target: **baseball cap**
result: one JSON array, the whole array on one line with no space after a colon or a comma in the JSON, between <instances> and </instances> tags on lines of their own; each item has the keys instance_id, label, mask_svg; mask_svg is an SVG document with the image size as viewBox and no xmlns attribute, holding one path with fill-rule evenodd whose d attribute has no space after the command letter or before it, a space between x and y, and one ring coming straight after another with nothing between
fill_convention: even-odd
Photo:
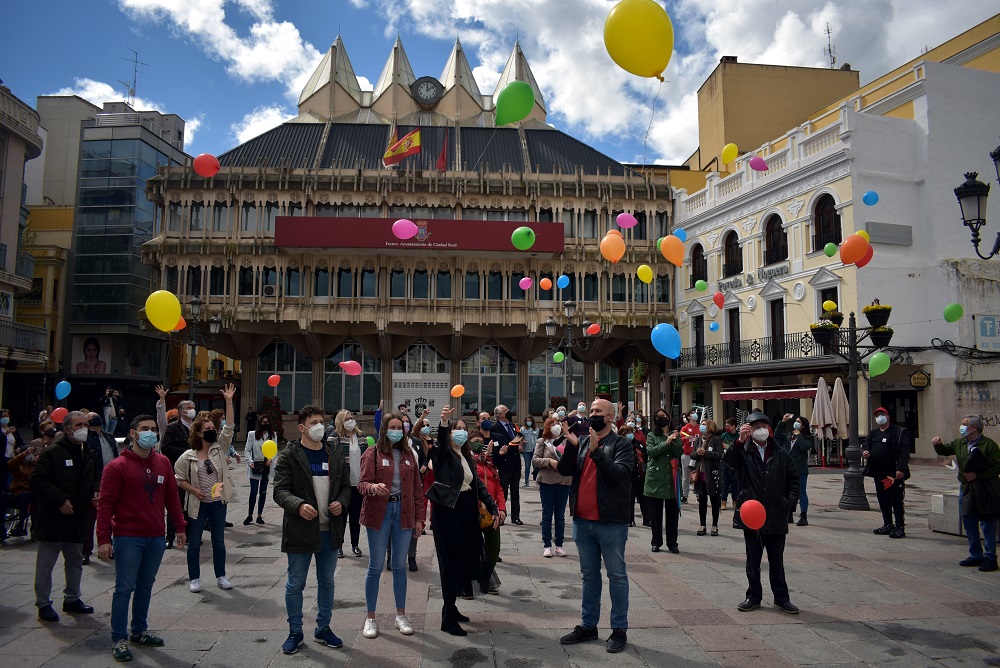
<instances>
[{"instance_id":1,"label":"baseball cap","mask_svg":"<svg viewBox=\"0 0 1000 668\"><path fill-rule=\"evenodd\" d=\"M886 415L886 416L890 416L888 410L883 407L879 407L875 409L874 414L882 413Z\"/></svg>"}]
</instances>

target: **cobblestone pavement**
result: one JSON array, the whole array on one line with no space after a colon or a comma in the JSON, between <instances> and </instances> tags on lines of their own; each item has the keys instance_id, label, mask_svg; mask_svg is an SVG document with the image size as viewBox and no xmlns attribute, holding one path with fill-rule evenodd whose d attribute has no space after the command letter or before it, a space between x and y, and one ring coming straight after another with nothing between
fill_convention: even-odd
<instances>
[{"instance_id":1,"label":"cobblestone pavement","mask_svg":"<svg viewBox=\"0 0 1000 668\"><path fill-rule=\"evenodd\" d=\"M723 512L720 537L697 537L697 507L688 503L681 518L680 554L651 553L649 528L632 528L626 552L630 582L629 647L613 658L616 666L921 666L1000 666L1000 573L983 573L956 565L968 553L965 538L933 533L926 528L931 494L957 490L954 473L935 463L915 464L908 490L908 537L899 541L871 534L881 522L878 514L836 509L844 481L840 471L813 471L809 478L810 527L792 527L786 550L786 571L792 597L803 613L790 616L767 604L770 593L765 583L765 606L748 614L735 610L746 589L742 535L731 528L731 510ZM394 631L390 573L383 573L379 611L380 636L372 641L362 636L367 545L362 535L363 558L347 556L338 564L332 629L345 640L343 649L331 649L310 641L294 656L284 656L279 648L287 633L284 604L285 558L280 552L280 513L269 499L264 525L241 525L248 491L244 465L231 468L241 487L228 516L237 526L227 530L228 574L236 588L226 592L208 584L200 595L188 592L184 553L167 552L154 591L149 625L167 640L164 649L133 648L134 664L178 668L186 666L417 666L529 668L609 665L603 641L562 648L557 639L579 622L581 585L575 550L567 536L568 558L542 558L539 501L535 487L521 490L523 526L506 525L502 533L501 595L460 602L462 611L471 617L468 637L456 638L439 631L441 600L431 535L418 541L419 572L410 574L407 610L417 632L408 638ZM0 551L0 666L112 666L109 619L114 580L113 566L96 561L84 567L83 598L97 609L89 616L64 615L57 625L38 622L32 590L35 549L27 539L12 539ZM315 613L315 580L312 574L305 593L307 629ZM610 605L605 586L600 636L607 637ZM61 561L54 575L53 590L57 611L62 583ZM206 536L202 557L210 572L211 546Z\"/></svg>"}]
</instances>

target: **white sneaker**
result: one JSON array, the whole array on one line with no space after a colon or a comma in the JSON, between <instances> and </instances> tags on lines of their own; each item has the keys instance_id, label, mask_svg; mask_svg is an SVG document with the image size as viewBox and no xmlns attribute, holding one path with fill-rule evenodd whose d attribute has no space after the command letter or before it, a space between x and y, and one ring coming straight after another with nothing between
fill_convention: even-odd
<instances>
[{"instance_id":1,"label":"white sneaker","mask_svg":"<svg viewBox=\"0 0 1000 668\"><path fill-rule=\"evenodd\" d=\"M376 619L366 618L364 623L363 632L363 636L366 638L376 638L378 634L378 627Z\"/></svg>"},{"instance_id":2,"label":"white sneaker","mask_svg":"<svg viewBox=\"0 0 1000 668\"><path fill-rule=\"evenodd\" d=\"M234 589L232 584L225 576L217 578L217 583L220 589L227 590Z\"/></svg>"},{"instance_id":3,"label":"white sneaker","mask_svg":"<svg viewBox=\"0 0 1000 668\"><path fill-rule=\"evenodd\" d=\"M396 615L395 620L395 627L404 635L409 635L413 634L413 629L410 620L404 615Z\"/></svg>"},{"instance_id":4,"label":"white sneaker","mask_svg":"<svg viewBox=\"0 0 1000 668\"><path fill-rule=\"evenodd\" d=\"M564 557L568 556L566 552L560 547L555 547L554 552L555 556L560 557Z\"/></svg>"},{"instance_id":5,"label":"white sneaker","mask_svg":"<svg viewBox=\"0 0 1000 668\"><path fill-rule=\"evenodd\" d=\"M192 579L189 584L189 591L195 593L201 592L202 588L200 583L200 579Z\"/></svg>"},{"instance_id":6,"label":"white sneaker","mask_svg":"<svg viewBox=\"0 0 1000 668\"><path fill-rule=\"evenodd\" d=\"M548 547L545 547L543 551L543 557L547 558L551 558L553 556L552 549Z\"/></svg>"}]
</instances>

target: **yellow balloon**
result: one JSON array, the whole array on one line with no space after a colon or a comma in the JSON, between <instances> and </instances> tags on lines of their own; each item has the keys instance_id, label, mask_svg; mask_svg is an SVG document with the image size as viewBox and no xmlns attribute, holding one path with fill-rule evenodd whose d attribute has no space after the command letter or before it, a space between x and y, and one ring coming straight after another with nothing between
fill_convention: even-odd
<instances>
[{"instance_id":1,"label":"yellow balloon","mask_svg":"<svg viewBox=\"0 0 1000 668\"><path fill-rule=\"evenodd\" d=\"M650 266L644 264L637 267L637 276L643 283L648 284L652 283L653 277L653 272Z\"/></svg>"},{"instance_id":2,"label":"yellow balloon","mask_svg":"<svg viewBox=\"0 0 1000 668\"><path fill-rule=\"evenodd\" d=\"M165 290L158 290L149 295L145 304L146 316L152 325L162 332L172 332L177 326L181 318L181 304L175 295Z\"/></svg>"},{"instance_id":3,"label":"yellow balloon","mask_svg":"<svg viewBox=\"0 0 1000 668\"><path fill-rule=\"evenodd\" d=\"M267 459L271 459L275 457L277 453L277 443L273 440L268 440L263 443L261 447L261 451L263 455Z\"/></svg>"},{"instance_id":4,"label":"yellow balloon","mask_svg":"<svg viewBox=\"0 0 1000 668\"><path fill-rule=\"evenodd\" d=\"M837 304L831 300L825 300L822 305L825 311L836 311L837 307Z\"/></svg>"},{"instance_id":5,"label":"yellow balloon","mask_svg":"<svg viewBox=\"0 0 1000 668\"><path fill-rule=\"evenodd\" d=\"M723 164L727 164L735 160L738 155L738 148L736 144L732 143L728 143L723 149L721 153L721 160Z\"/></svg>"},{"instance_id":6,"label":"yellow balloon","mask_svg":"<svg viewBox=\"0 0 1000 668\"><path fill-rule=\"evenodd\" d=\"M862 230L855 233L859 236L860 236L870 243L870 235L864 230Z\"/></svg>"},{"instance_id":7,"label":"yellow balloon","mask_svg":"<svg viewBox=\"0 0 1000 668\"><path fill-rule=\"evenodd\" d=\"M668 15L661 5L651 0L622 0L610 10L604 28L604 40L607 51L616 64L632 74L644 77L654 77L663 81L662 72L666 69L672 55L674 40L672 24Z\"/></svg>"}]
</instances>

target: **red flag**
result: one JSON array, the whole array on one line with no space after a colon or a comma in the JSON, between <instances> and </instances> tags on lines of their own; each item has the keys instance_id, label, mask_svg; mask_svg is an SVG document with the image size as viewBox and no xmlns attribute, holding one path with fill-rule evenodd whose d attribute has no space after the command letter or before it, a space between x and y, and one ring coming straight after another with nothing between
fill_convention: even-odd
<instances>
[{"instance_id":1,"label":"red flag","mask_svg":"<svg viewBox=\"0 0 1000 668\"><path fill-rule=\"evenodd\" d=\"M447 128L441 152L436 163L436 169L439 171L446 171L447 165L447 153L448 133Z\"/></svg>"}]
</instances>

